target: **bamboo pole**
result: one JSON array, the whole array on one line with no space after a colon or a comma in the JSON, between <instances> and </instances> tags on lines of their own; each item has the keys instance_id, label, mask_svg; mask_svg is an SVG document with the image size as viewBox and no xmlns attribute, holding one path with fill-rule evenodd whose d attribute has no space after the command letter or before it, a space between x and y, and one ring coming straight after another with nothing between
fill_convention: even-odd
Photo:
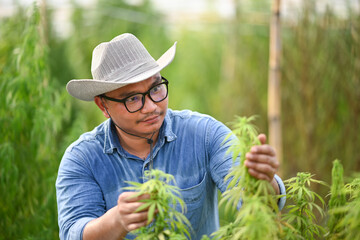
<instances>
[{"instance_id":1,"label":"bamboo pole","mask_svg":"<svg viewBox=\"0 0 360 240\"><path fill-rule=\"evenodd\" d=\"M40 32L42 44L47 45L48 43L48 27L47 10L47 4L46 0L40 0L38 4L39 4L40 20Z\"/></svg>"},{"instance_id":2,"label":"bamboo pole","mask_svg":"<svg viewBox=\"0 0 360 240\"><path fill-rule=\"evenodd\" d=\"M278 159L281 166L283 161L282 146L282 140L281 117L281 98L280 83L281 77L280 66L281 44L281 35L280 8L281 0L272 0L272 11L270 27L270 49L269 64L268 87L268 112L269 134L269 144L273 146L277 153ZM281 176L281 171L279 173Z\"/></svg>"}]
</instances>

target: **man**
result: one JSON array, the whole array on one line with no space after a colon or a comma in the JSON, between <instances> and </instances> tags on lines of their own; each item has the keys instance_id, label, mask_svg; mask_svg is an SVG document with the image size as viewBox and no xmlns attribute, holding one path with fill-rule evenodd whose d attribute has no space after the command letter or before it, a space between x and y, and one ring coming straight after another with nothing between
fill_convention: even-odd
<instances>
[{"instance_id":1,"label":"man","mask_svg":"<svg viewBox=\"0 0 360 240\"><path fill-rule=\"evenodd\" d=\"M192 239L199 240L203 234L209 235L219 228L217 204L217 189L225 192L226 186L224 179L232 164L231 156L227 153L228 145L222 143L230 131L226 126L209 116L189 111L174 111L168 108L168 81L159 73L174 59L176 43L156 61L150 55L140 41L133 34L123 34L108 42L102 43L94 49L91 68L93 79L71 80L66 87L72 96L85 101L94 101L107 119L92 131L84 134L66 150L60 165L56 183L60 234L60 239L131 239L135 236L130 232L147 224L147 210L140 212L134 212L142 203L138 201L149 197L145 195L134 198L128 198L135 193L123 191L127 181L142 182L144 171L152 167L173 175L187 206L187 216L193 227ZM275 173L279 166L274 149L265 143L266 139L265 135L259 135L262 145L253 147L251 152L246 154L246 165L250 174L257 178L269 181L277 194L283 194L285 190L282 181ZM278 207L283 208L285 199L281 199Z\"/></svg>"}]
</instances>

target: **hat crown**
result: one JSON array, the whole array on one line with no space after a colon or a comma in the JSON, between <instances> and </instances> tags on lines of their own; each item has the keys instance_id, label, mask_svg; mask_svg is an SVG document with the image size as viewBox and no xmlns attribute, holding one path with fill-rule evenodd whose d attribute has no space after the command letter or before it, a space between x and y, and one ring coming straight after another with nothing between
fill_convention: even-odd
<instances>
[{"instance_id":1,"label":"hat crown","mask_svg":"<svg viewBox=\"0 0 360 240\"><path fill-rule=\"evenodd\" d=\"M93 53L91 69L93 79L106 81L117 82L134 76L150 69L158 66L157 62L153 58L148 52L141 42L132 34L127 33L116 37L109 42L105 42L100 44L94 49Z\"/></svg>"},{"instance_id":2,"label":"hat crown","mask_svg":"<svg viewBox=\"0 0 360 240\"><path fill-rule=\"evenodd\" d=\"M176 41L156 62L148 52L140 41L133 35L128 33L124 33L107 42L99 44L94 50L91 65L92 79L72 79L67 83L66 88L69 94L81 100L88 101L94 100L94 97L130 84L136 83L147 79L158 73L172 62L174 58L176 50Z\"/></svg>"}]
</instances>

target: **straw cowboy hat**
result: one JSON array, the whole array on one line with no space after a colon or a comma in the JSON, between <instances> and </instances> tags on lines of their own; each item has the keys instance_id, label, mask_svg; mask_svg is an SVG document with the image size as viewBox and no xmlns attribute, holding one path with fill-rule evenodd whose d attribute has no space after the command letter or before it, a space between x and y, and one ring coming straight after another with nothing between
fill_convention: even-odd
<instances>
[{"instance_id":1,"label":"straw cowboy hat","mask_svg":"<svg viewBox=\"0 0 360 240\"><path fill-rule=\"evenodd\" d=\"M104 42L100 44L94 49L92 58L91 69L93 79L76 79L69 81L66 87L70 95L81 100L88 101L92 101L94 97L119 88L129 84L142 81L154 75L171 63L174 58L176 50L176 41L156 62L154 59L148 52L143 45L133 34L125 33L116 37L109 42Z\"/></svg>"}]
</instances>

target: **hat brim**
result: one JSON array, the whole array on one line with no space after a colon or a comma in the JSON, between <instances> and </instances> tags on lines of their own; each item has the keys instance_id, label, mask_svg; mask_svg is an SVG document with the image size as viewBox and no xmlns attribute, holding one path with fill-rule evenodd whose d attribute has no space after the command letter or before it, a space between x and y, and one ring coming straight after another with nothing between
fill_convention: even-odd
<instances>
[{"instance_id":1,"label":"hat brim","mask_svg":"<svg viewBox=\"0 0 360 240\"><path fill-rule=\"evenodd\" d=\"M66 86L66 88L69 94L74 97L84 101L93 101L94 97L114 90L127 85L145 80L149 78L159 72L173 61L176 51L176 41L171 47L157 60L158 66L143 73L126 80L127 81L119 83L115 82L108 82L100 80L90 79L76 79L70 80Z\"/></svg>"}]
</instances>

